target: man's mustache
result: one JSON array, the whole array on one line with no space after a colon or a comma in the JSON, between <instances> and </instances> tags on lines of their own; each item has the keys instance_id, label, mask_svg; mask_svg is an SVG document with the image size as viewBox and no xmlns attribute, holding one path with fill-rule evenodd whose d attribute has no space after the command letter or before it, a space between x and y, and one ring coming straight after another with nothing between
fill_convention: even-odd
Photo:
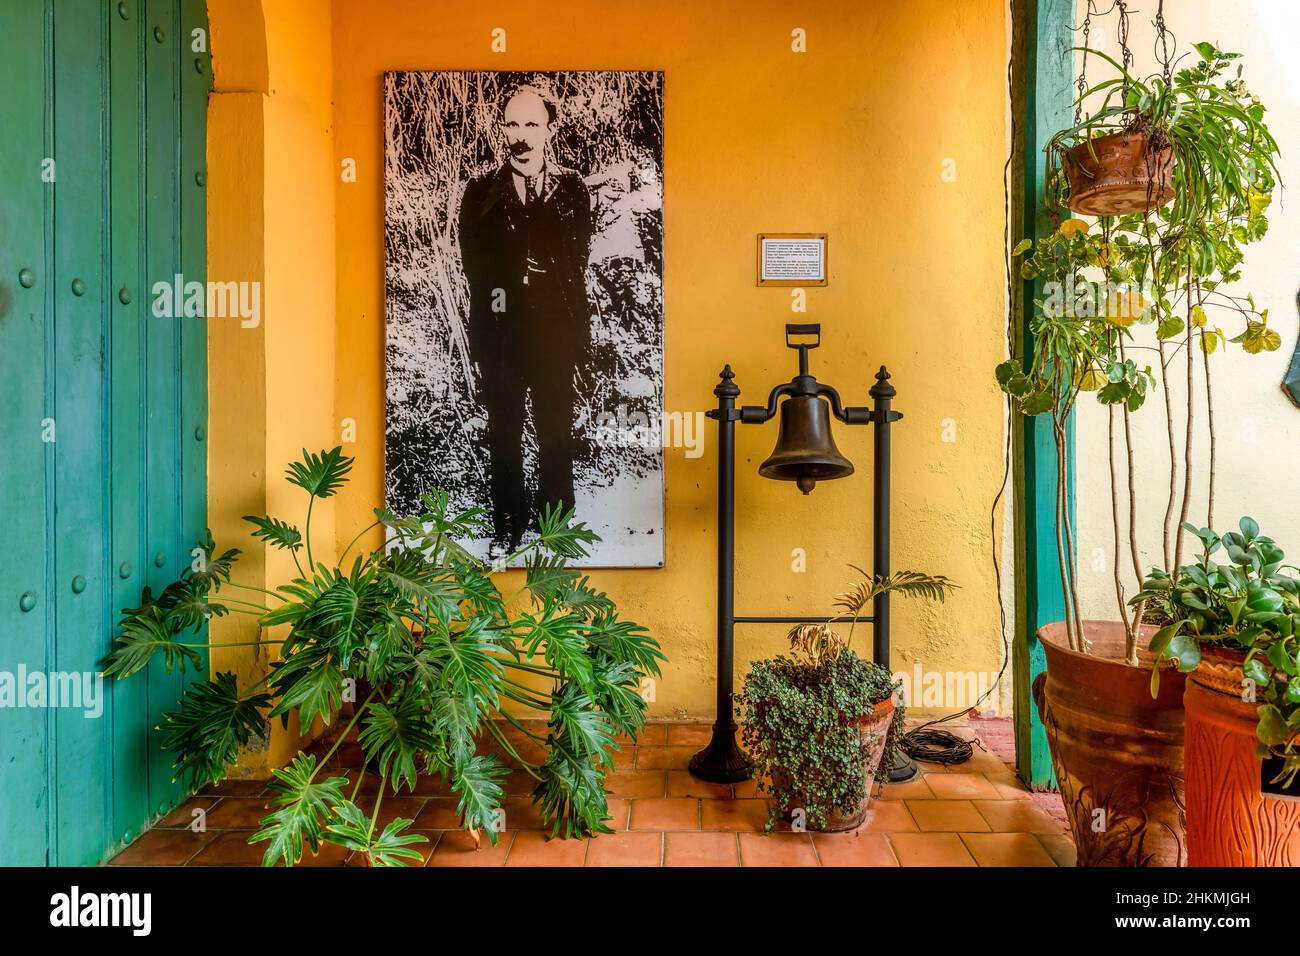
<instances>
[{"instance_id":1,"label":"man's mustache","mask_svg":"<svg viewBox=\"0 0 1300 956\"><path fill-rule=\"evenodd\" d=\"M533 151L533 147L525 141L517 141L508 144L509 151L512 156L518 158Z\"/></svg>"}]
</instances>

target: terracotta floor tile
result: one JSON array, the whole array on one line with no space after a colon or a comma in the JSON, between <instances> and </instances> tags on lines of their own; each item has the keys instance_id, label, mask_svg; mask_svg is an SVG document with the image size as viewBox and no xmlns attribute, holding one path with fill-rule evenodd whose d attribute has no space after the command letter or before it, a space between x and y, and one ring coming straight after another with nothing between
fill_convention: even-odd
<instances>
[{"instance_id":1,"label":"terracotta floor tile","mask_svg":"<svg viewBox=\"0 0 1300 956\"><path fill-rule=\"evenodd\" d=\"M332 768L356 768L361 766L365 759L365 751L359 742L344 742L334 753L330 759L328 766Z\"/></svg>"},{"instance_id":2,"label":"terracotta floor tile","mask_svg":"<svg viewBox=\"0 0 1300 956\"><path fill-rule=\"evenodd\" d=\"M669 797L685 797L731 799L732 795L732 786L728 784L719 784L697 779L687 770L668 770L667 775Z\"/></svg>"},{"instance_id":3,"label":"terracotta floor tile","mask_svg":"<svg viewBox=\"0 0 1300 956\"><path fill-rule=\"evenodd\" d=\"M699 751L700 747L685 746L647 747L638 747L636 762L636 770L651 770L686 769L692 757Z\"/></svg>"},{"instance_id":4,"label":"terracotta floor tile","mask_svg":"<svg viewBox=\"0 0 1300 956\"><path fill-rule=\"evenodd\" d=\"M982 773L989 772L993 773L1004 772L1011 768L995 754L983 752L976 748L971 758L963 763L945 765L946 771L950 773Z\"/></svg>"},{"instance_id":5,"label":"terracotta floor tile","mask_svg":"<svg viewBox=\"0 0 1300 956\"><path fill-rule=\"evenodd\" d=\"M230 831L220 833L189 861L191 866L259 866L269 844L265 841L249 845L247 841L251 833L247 831ZM305 847L303 855L310 855L310 849Z\"/></svg>"},{"instance_id":6,"label":"terracotta floor tile","mask_svg":"<svg viewBox=\"0 0 1300 956\"><path fill-rule=\"evenodd\" d=\"M454 798L446 797L428 798L419 814L415 819L414 829L427 830L450 830L462 828L462 822L456 811L458 801Z\"/></svg>"},{"instance_id":7,"label":"terracotta floor tile","mask_svg":"<svg viewBox=\"0 0 1300 956\"><path fill-rule=\"evenodd\" d=\"M508 796L531 796L538 782L530 773L522 769L510 770L502 784L504 793Z\"/></svg>"},{"instance_id":8,"label":"terracotta floor tile","mask_svg":"<svg viewBox=\"0 0 1300 956\"><path fill-rule=\"evenodd\" d=\"M636 736L635 746L664 746L667 742L667 724L663 722L648 722ZM620 741L628 739L620 737Z\"/></svg>"},{"instance_id":9,"label":"terracotta floor tile","mask_svg":"<svg viewBox=\"0 0 1300 956\"><path fill-rule=\"evenodd\" d=\"M908 809L908 804L903 801L872 801L869 806L866 817L857 832L908 832L917 830L917 825Z\"/></svg>"},{"instance_id":10,"label":"terracotta floor tile","mask_svg":"<svg viewBox=\"0 0 1300 956\"><path fill-rule=\"evenodd\" d=\"M1077 865L1077 851L1072 838L1066 834L1044 834L1035 835L1046 851L1060 867L1073 867Z\"/></svg>"},{"instance_id":11,"label":"terracotta floor tile","mask_svg":"<svg viewBox=\"0 0 1300 956\"><path fill-rule=\"evenodd\" d=\"M386 794L381 801L377 823L381 829L399 817L414 820L418 820L427 798ZM358 797L357 804L369 819L373 813L375 797L369 795ZM434 829L431 825L421 828Z\"/></svg>"},{"instance_id":12,"label":"terracotta floor tile","mask_svg":"<svg viewBox=\"0 0 1300 956\"><path fill-rule=\"evenodd\" d=\"M1056 863L1034 836L1028 833L967 833L960 836L978 865L988 867L1055 867Z\"/></svg>"},{"instance_id":13,"label":"terracotta floor tile","mask_svg":"<svg viewBox=\"0 0 1300 956\"><path fill-rule=\"evenodd\" d=\"M588 839L547 839L541 831L520 831L516 836L505 863L510 867L533 866L555 866L582 867L586 856Z\"/></svg>"},{"instance_id":14,"label":"terracotta floor tile","mask_svg":"<svg viewBox=\"0 0 1300 956\"><path fill-rule=\"evenodd\" d=\"M454 792L451 787L450 781L443 779L439 774L428 774L419 776L413 795L430 797L435 796L453 796ZM351 781L355 784L355 778ZM352 792L347 788L348 793Z\"/></svg>"},{"instance_id":15,"label":"terracotta floor tile","mask_svg":"<svg viewBox=\"0 0 1300 956\"><path fill-rule=\"evenodd\" d=\"M712 738L712 726L707 724L672 723L667 725L667 741L668 745L690 746L698 750L709 743Z\"/></svg>"},{"instance_id":16,"label":"terracotta floor tile","mask_svg":"<svg viewBox=\"0 0 1300 956\"><path fill-rule=\"evenodd\" d=\"M813 847L812 839L808 833L739 833L741 865L748 867L815 867L820 865Z\"/></svg>"},{"instance_id":17,"label":"terracotta floor tile","mask_svg":"<svg viewBox=\"0 0 1300 956\"><path fill-rule=\"evenodd\" d=\"M466 830L453 830L444 832L437 845L428 865L434 867L472 866L481 867L502 866L516 836L515 830L499 833L496 845L492 845L485 834L480 834L481 842L477 850L473 840Z\"/></svg>"},{"instance_id":18,"label":"terracotta floor tile","mask_svg":"<svg viewBox=\"0 0 1300 956\"><path fill-rule=\"evenodd\" d=\"M768 801L763 799L737 799L731 800L708 799L701 801L702 813L702 830L728 830L757 831L763 829L768 818Z\"/></svg>"},{"instance_id":19,"label":"terracotta floor tile","mask_svg":"<svg viewBox=\"0 0 1300 956\"><path fill-rule=\"evenodd\" d=\"M585 863L586 867L657 867L661 864L663 834L655 832L620 832L622 833L598 835L590 840Z\"/></svg>"},{"instance_id":20,"label":"terracotta floor tile","mask_svg":"<svg viewBox=\"0 0 1300 956\"><path fill-rule=\"evenodd\" d=\"M717 866L736 867L739 863L736 834L721 832L671 832L665 834L664 865L671 867L713 867Z\"/></svg>"},{"instance_id":21,"label":"terracotta floor tile","mask_svg":"<svg viewBox=\"0 0 1300 956\"><path fill-rule=\"evenodd\" d=\"M156 828L147 831L108 862L113 866L181 866L202 849L216 836L211 832L195 833L185 829L161 829Z\"/></svg>"},{"instance_id":22,"label":"terracotta floor tile","mask_svg":"<svg viewBox=\"0 0 1300 956\"><path fill-rule=\"evenodd\" d=\"M998 799L1013 799L1028 800L1032 797L1031 793L1020 780L1013 775L993 774L986 773L985 776L997 791Z\"/></svg>"},{"instance_id":23,"label":"terracotta floor tile","mask_svg":"<svg viewBox=\"0 0 1300 956\"><path fill-rule=\"evenodd\" d=\"M822 865L829 867L898 867L898 862L884 834L869 832L850 833L813 833L813 841Z\"/></svg>"},{"instance_id":24,"label":"terracotta floor tile","mask_svg":"<svg viewBox=\"0 0 1300 956\"><path fill-rule=\"evenodd\" d=\"M978 865L968 851L956 833L898 833L889 835L888 839L901 866L923 867L932 866L951 866L974 867Z\"/></svg>"},{"instance_id":25,"label":"terracotta floor tile","mask_svg":"<svg viewBox=\"0 0 1300 956\"><path fill-rule=\"evenodd\" d=\"M608 774L605 779L607 792L611 795L625 798L664 797L666 792L666 772L662 770L637 770L625 772L621 771Z\"/></svg>"},{"instance_id":26,"label":"terracotta floor tile","mask_svg":"<svg viewBox=\"0 0 1300 956\"><path fill-rule=\"evenodd\" d=\"M631 801L631 815L630 830L696 830L700 828L700 801L696 799L682 798L648 798Z\"/></svg>"},{"instance_id":27,"label":"terracotta floor tile","mask_svg":"<svg viewBox=\"0 0 1300 956\"><path fill-rule=\"evenodd\" d=\"M617 751L612 751L613 765L613 770L617 771L630 770L634 769L635 765L638 748L626 743L622 745L622 749Z\"/></svg>"},{"instance_id":28,"label":"terracotta floor tile","mask_svg":"<svg viewBox=\"0 0 1300 956\"><path fill-rule=\"evenodd\" d=\"M929 780L929 787L935 797L941 799L967 800L972 799L999 799L999 793L983 774L932 774Z\"/></svg>"},{"instance_id":29,"label":"terracotta floor tile","mask_svg":"<svg viewBox=\"0 0 1300 956\"><path fill-rule=\"evenodd\" d=\"M201 787L197 793L201 796L239 796L246 797L260 795L265 791L268 781L264 780L240 779L229 779L217 784L211 784Z\"/></svg>"},{"instance_id":30,"label":"terracotta floor tile","mask_svg":"<svg viewBox=\"0 0 1300 956\"><path fill-rule=\"evenodd\" d=\"M229 797L222 800L206 814L206 824L209 829L261 829L262 825L260 821L273 811L267 808L270 798L254 797Z\"/></svg>"},{"instance_id":31,"label":"terracotta floor tile","mask_svg":"<svg viewBox=\"0 0 1300 956\"><path fill-rule=\"evenodd\" d=\"M188 799L168 814L160 821L154 825L153 829L189 829L197 819L192 812L196 809L203 810L203 826L207 827L206 816L221 798L199 796Z\"/></svg>"},{"instance_id":32,"label":"terracotta floor tile","mask_svg":"<svg viewBox=\"0 0 1300 956\"><path fill-rule=\"evenodd\" d=\"M511 797L503 800L500 807L504 812L504 830L532 830L549 829L536 805L528 797Z\"/></svg>"},{"instance_id":33,"label":"terracotta floor tile","mask_svg":"<svg viewBox=\"0 0 1300 956\"><path fill-rule=\"evenodd\" d=\"M1038 809L1029 801L1019 800L978 800L973 802L978 811L987 822L988 827L994 831L1003 832L1058 834L1062 832L1061 824L1054 820ZM967 829L976 830L981 828L972 827Z\"/></svg>"},{"instance_id":34,"label":"terracotta floor tile","mask_svg":"<svg viewBox=\"0 0 1300 956\"><path fill-rule=\"evenodd\" d=\"M746 798L765 797L768 795L766 791L761 794L758 791L758 786L759 780L752 778L733 784L734 795L738 798Z\"/></svg>"},{"instance_id":35,"label":"terracotta floor tile","mask_svg":"<svg viewBox=\"0 0 1300 956\"><path fill-rule=\"evenodd\" d=\"M627 830L629 824L631 801L624 798L608 797L607 802L609 810L609 816L605 821L608 826L617 831Z\"/></svg>"},{"instance_id":36,"label":"terracotta floor tile","mask_svg":"<svg viewBox=\"0 0 1300 956\"><path fill-rule=\"evenodd\" d=\"M299 867L341 867L345 865L349 858L351 851L339 845L330 843L322 843L319 849L319 853L313 855L309 848L305 850L302 860L296 865ZM256 844L264 853L267 843Z\"/></svg>"},{"instance_id":37,"label":"terracotta floor tile","mask_svg":"<svg viewBox=\"0 0 1300 956\"><path fill-rule=\"evenodd\" d=\"M927 775L919 774L911 780L899 783L886 784L879 799L888 800L919 799L929 799L935 796L926 781Z\"/></svg>"},{"instance_id":38,"label":"terracotta floor tile","mask_svg":"<svg viewBox=\"0 0 1300 956\"><path fill-rule=\"evenodd\" d=\"M932 800L910 801L906 804L921 831L988 831L989 825L969 800Z\"/></svg>"}]
</instances>

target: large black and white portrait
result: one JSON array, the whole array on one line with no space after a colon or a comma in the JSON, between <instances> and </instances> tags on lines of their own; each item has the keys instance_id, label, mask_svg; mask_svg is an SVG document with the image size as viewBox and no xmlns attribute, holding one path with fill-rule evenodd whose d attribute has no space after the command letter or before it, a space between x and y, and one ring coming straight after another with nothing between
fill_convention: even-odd
<instances>
[{"instance_id":1,"label":"large black and white portrait","mask_svg":"<svg viewBox=\"0 0 1300 956\"><path fill-rule=\"evenodd\" d=\"M664 559L662 419L663 311L663 79L657 72L473 72L390 72L385 75L386 496L389 509L399 514L420 513L423 493L445 487L458 507L482 506L490 511L490 532L470 547L478 556L496 561L535 535L538 515L547 504L572 508L600 536L587 567L659 567Z\"/></svg>"}]
</instances>

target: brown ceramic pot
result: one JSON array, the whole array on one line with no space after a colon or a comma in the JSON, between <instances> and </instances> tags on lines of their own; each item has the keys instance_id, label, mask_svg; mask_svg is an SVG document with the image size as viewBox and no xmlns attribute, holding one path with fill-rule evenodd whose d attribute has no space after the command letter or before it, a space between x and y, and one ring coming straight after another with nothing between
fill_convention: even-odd
<instances>
[{"instance_id":1,"label":"brown ceramic pot","mask_svg":"<svg viewBox=\"0 0 1300 956\"><path fill-rule=\"evenodd\" d=\"M848 814L833 811L829 814L825 826L815 827L808 823L807 829L819 832L836 832L855 829L865 821L888 736L888 731L896 710L897 694L875 705L872 711L858 721L859 737L863 747L865 787L862 803L855 812ZM788 776L778 771L772 775L778 785L788 785ZM798 806L797 802L786 808L785 815L789 820L793 806Z\"/></svg>"},{"instance_id":2,"label":"brown ceramic pot","mask_svg":"<svg viewBox=\"0 0 1300 956\"><path fill-rule=\"evenodd\" d=\"M1144 648L1154 628L1143 628L1138 668L1125 664L1125 632L1120 622L1085 621L1085 634L1092 642L1091 654L1071 651L1063 622L1050 624L1037 631L1046 655L1047 670L1034 681L1034 697L1048 737L1054 769L1075 841L1079 866L1178 866L1187 865L1183 787L1183 695L1185 676L1172 668L1162 671L1158 696L1153 700L1150 689L1150 655Z\"/></svg>"},{"instance_id":3,"label":"brown ceramic pot","mask_svg":"<svg viewBox=\"0 0 1300 956\"><path fill-rule=\"evenodd\" d=\"M1066 153L1063 164L1069 185L1069 209L1085 215L1108 216L1140 212L1162 206L1173 198L1172 178L1173 156L1171 147L1150 149L1147 134L1135 131L1114 133L1077 146Z\"/></svg>"},{"instance_id":4,"label":"brown ceramic pot","mask_svg":"<svg viewBox=\"0 0 1300 956\"><path fill-rule=\"evenodd\" d=\"M1261 795L1261 761L1256 755L1257 704L1242 701L1244 653L1203 644L1201 663L1188 679L1185 694L1186 718L1186 778L1188 862L1193 866L1300 866L1300 803Z\"/></svg>"}]
</instances>

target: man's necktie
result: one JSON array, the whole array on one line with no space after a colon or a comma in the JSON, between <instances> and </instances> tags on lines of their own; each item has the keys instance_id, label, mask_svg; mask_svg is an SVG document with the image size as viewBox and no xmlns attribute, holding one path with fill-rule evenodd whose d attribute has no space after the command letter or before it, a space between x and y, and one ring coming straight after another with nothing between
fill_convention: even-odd
<instances>
[{"instance_id":1,"label":"man's necktie","mask_svg":"<svg viewBox=\"0 0 1300 956\"><path fill-rule=\"evenodd\" d=\"M532 205L536 197L536 177L525 177L525 205Z\"/></svg>"}]
</instances>

